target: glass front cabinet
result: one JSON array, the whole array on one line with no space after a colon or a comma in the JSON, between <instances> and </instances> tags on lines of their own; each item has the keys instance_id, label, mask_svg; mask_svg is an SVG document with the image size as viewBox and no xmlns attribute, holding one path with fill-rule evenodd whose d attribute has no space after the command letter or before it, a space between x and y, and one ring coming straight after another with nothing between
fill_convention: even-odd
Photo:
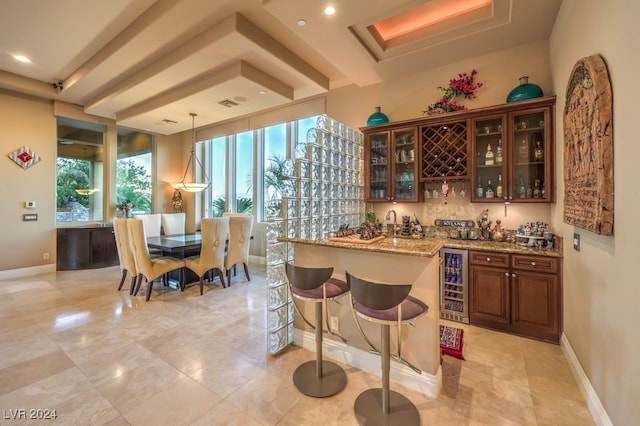
<instances>
[{"instance_id":1,"label":"glass front cabinet","mask_svg":"<svg viewBox=\"0 0 640 426\"><path fill-rule=\"evenodd\" d=\"M553 103L549 105L509 111L492 115L484 115L472 119L471 131L472 137L471 152L473 189L471 200L475 202L513 202L548 203L554 201L553 160L554 149L553 142Z\"/></svg>"},{"instance_id":2,"label":"glass front cabinet","mask_svg":"<svg viewBox=\"0 0 640 426\"><path fill-rule=\"evenodd\" d=\"M412 127L393 129L369 133L365 133L365 202L418 202L421 191L418 190L418 178L417 159L418 155L417 144L417 127Z\"/></svg>"}]
</instances>

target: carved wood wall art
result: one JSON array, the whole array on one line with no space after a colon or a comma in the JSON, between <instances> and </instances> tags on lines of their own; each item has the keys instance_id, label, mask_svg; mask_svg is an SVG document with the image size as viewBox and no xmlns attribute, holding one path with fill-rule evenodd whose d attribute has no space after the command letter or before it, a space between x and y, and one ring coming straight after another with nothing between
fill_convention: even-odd
<instances>
[{"instance_id":1,"label":"carved wood wall art","mask_svg":"<svg viewBox=\"0 0 640 426\"><path fill-rule=\"evenodd\" d=\"M564 113L564 185L565 189L563 222L603 235L613 235L614 211L613 130L612 101L612 90L605 62L599 54L580 59L574 66L567 86Z\"/></svg>"}]
</instances>

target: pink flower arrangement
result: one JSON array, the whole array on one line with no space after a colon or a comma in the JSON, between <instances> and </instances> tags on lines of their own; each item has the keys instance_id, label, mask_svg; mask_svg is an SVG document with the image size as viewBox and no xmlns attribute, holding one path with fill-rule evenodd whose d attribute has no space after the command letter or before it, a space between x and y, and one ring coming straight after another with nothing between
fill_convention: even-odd
<instances>
[{"instance_id":1,"label":"pink flower arrangement","mask_svg":"<svg viewBox=\"0 0 640 426\"><path fill-rule=\"evenodd\" d=\"M450 112L463 110L467 107L456 102L455 98L461 96L465 99L472 99L476 98L475 91L482 87L483 83L477 83L473 80L477 72L474 68L470 74L464 73L458 74L458 79L450 79L448 87L439 87L437 88L445 93L437 102L428 104L428 108L422 112L425 113L432 114L442 112Z\"/></svg>"}]
</instances>

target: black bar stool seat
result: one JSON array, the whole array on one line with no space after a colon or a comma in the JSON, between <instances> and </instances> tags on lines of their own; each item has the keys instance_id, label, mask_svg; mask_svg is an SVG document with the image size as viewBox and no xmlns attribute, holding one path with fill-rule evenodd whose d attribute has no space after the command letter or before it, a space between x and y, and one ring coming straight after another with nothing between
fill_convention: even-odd
<instances>
[{"instance_id":1,"label":"black bar stool seat","mask_svg":"<svg viewBox=\"0 0 640 426\"><path fill-rule=\"evenodd\" d=\"M326 311L326 321L329 317L327 302L348 293L349 289L347 283L336 278L332 278L333 268L305 268L286 263L286 271L292 296L296 299L315 303L315 324L310 323L298 309L304 321L315 330L316 352L316 359L302 364L294 371L293 376L294 384L303 394L314 397L326 397L336 394L346 386L346 373L340 366L330 361L322 359L323 321L323 305ZM333 334L327 323L327 331Z\"/></svg>"},{"instance_id":2,"label":"black bar stool seat","mask_svg":"<svg viewBox=\"0 0 640 426\"><path fill-rule=\"evenodd\" d=\"M407 426L420 424L420 417L417 409L411 401L400 393L390 390L390 325L398 325L398 359L404 362L419 373L421 372L400 357L400 328L402 324L414 320L428 311L428 306L417 298L408 295L412 286L408 284L386 284L367 281L354 276L346 271L347 284L350 288L353 311L359 317L371 322L381 324L381 343L382 347L379 352L364 334L360 326L357 327L363 334L364 339L381 355L382 373L382 388L375 388L364 391L358 396L354 405L354 410L359 423L369 425L400 425Z\"/></svg>"}]
</instances>

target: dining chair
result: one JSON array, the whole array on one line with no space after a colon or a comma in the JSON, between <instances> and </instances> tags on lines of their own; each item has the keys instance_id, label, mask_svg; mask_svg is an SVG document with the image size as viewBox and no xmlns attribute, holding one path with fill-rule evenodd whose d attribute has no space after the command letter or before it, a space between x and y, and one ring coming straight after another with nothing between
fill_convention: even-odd
<instances>
[{"instance_id":1,"label":"dining chair","mask_svg":"<svg viewBox=\"0 0 640 426\"><path fill-rule=\"evenodd\" d=\"M126 278L128 272L131 274L131 282L129 292L133 294L135 287L138 274L136 269L134 257L129 240L129 232L127 222L128 219L122 218L113 218L113 226L114 232L120 267L122 272L121 280L118 287L118 291L120 291Z\"/></svg>"},{"instance_id":2,"label":"dining chair","mask_svg":"<svg viewBox=\"0 0 640 426\"><path fill-rule=\"evenodd\" d=\"M239 263L243 264L246 277L250 282L249 270L248 272L249 253L251 234L253 225L254 217L248 215L246 216L229 216L229 234L227 252L225 263L225 267L227 271L227 279L230 287L231 281L231 268Z\"/></svg>"},{"instance_id":3,"label":"dining chair","mask_svg":"<svg viewBox=\"0 0 640 426\"><path fill-rule=\"evenodd\" d=\"M146 237L156 237L161 236L161 214L134 214L133 218L142 220L145 232ZM149 251L152 257L163 256L163 251L156 249L150 249Z\"/></svg>"},{"instance_id":4,"label":"dining chair","mask_svg":"<svg viewBox=\"0 0 640 426\"><path fill-rule=\"evenodd\" d=\"M161 213L161 223L164 235L168 235L185 234L185 229L186 213Z\"/></svg>"},{"instance_id":5,"label":"dining chair","mask_svg":"<svg viewBox=\"0 0 640 426\"><path fill-rule=\"evenodd\" d=\"M131 248L134 254L135 263L138 274L138 280L134 294L137 295L142 281L142 276L146 279L148 286L147 290L146 301L150 301L154 280L173 270L182 269L185 265L184 259L179 259L166 256L156 257L151 257L148 249L143 221L139 219L129 219L128 224Z\"/></svg>"},{"instance_id":6,"label":"dining chair","mask_svg":"<svg viewBox=\"0 0 640 426\"><path fill-rule=\"evenodd\" d=\"M201 246L200 255L196 256L192 256L185 259L186 267L191 270L199 277L200 287L200 294L203 295L204 277L209 271L213 270L220 278L223 287L226 287L224 279L225 242L229 229L229 218L223 217L221 218L203 218L201 221Z\"/></svg>"}]
</instances>

